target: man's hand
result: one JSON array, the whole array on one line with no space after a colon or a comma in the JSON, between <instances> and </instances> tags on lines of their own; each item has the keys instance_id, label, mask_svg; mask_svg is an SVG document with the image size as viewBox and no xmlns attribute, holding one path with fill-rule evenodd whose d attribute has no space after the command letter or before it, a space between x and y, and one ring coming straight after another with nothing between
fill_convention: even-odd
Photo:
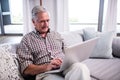
<instances>
[{"instance_id":1,"label":"man's hand","mask_svg":"<svg viewBox=\"0 0 120 80\"><path fill-rule=\"evenodd\" d=\"M48 71L54 69L60 68L62 61L62 60L58 58L54 58L56 59L51 60L50 64L48 64L47 69Z\"/></svg>"},{"instance_id":2,"label":"man's hand","mask_svg":"<svg viewBox=\"0 0 120 80\"><path fill-rule=\"evenodd\" d=\"M49 63L53 65L53 69L59 68L61 66L62 60L58 58L51 60L51 63Z\"/></svg>"}]
</instances>

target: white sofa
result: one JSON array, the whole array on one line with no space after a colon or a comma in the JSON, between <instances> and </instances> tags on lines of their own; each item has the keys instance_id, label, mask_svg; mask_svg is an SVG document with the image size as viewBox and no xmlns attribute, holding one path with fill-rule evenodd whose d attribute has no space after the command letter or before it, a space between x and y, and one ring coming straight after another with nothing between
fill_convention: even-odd
<instances>
[{"instance_id":1,"label":"white sofa","mask_svg":"<svg viewBox=\"0 0 120 80\"><path fill-rule=\"evenodd\" d=\"M116 37L112 40L112 37L108 36L113 34L110 33L106 34L101 34L100 37L102 37L103 41L102 41L101 45L104 45L101 47L106 48L108 54L105 53L106 55L100 53L104 53L105 52L103 48L102 50L98 52L96 52L102 55L95 54L92 54L89 59L86 60L81 63L83 63L87 65L91 73L91 79L94 80L120 80L120 48L120 38L118 37ZM24 80L21 75L19 71L19 66L16 55L16 48L19 43L7 43L5 44L1 44L0 47L0 80ZM81 43L86 40L93 38L93 32L94 31L90 32L90 36L86 35L89 33L85 33L88 31L79 30L81 31L77 31L61 33L63 38L64 44L65 42L65 47L67 47L74 44ZM54 79L53 78L53 76L52 76L48 79L45 80L60 80L64 80L64 78L56 75L55 77L54 75ZM110 38L105 41L104 40L105 38ZM99 35L94 35L94 37L97 36ZM109 42L109 44L110 45L105 44L108 43ZM111 42L108 41L113 41ZM110 46L107 48L106 47ZM100 48L101 46L100 47L97 47ZM97 48L95 49L97 50ZM112 48L112 52L111 50ZM100 43L99 44L100 46ZM102 51L104 52L101 52Z\"/></svg>"}]
</instances>

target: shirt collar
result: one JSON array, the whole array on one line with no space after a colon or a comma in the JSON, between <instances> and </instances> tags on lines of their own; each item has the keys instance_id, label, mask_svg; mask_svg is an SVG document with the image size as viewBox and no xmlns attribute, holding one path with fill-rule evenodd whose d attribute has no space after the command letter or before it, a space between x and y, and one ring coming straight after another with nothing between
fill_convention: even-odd
<instances>
[{"instance_id":1,"label":"shirt collar","mask_svg":"<svg viewBox=\"0 0 120 80\"><path fill-rule=\"evenodd\" d=\"M38 30L34 28L34 30L33 31L37 34L41 34ZM47 32L48 33L50 33L50 27Z\"/></svg>"}]
</instances>

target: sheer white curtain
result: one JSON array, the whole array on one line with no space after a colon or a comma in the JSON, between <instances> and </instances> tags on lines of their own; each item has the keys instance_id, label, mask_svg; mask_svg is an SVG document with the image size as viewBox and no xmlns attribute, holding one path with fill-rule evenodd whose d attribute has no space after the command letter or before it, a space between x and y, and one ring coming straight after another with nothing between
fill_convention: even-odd
<instances>
[{"instance_id":1,"label":"sheer white curtain","mask_svg":"<svg viewBox=\"0 0 120 80\"><path fill-rule=\"evenodd\" d=\"M109 31L113 30L116 31L117 17L117 0L108 0L108 5L105 19L104 28L103 30L105 31Z\"/></svg>"},{"instance_id":2,"label":"sheer white curtain","mask_svg":"<svg viewBox=\"0 0 120 80\"><path fill-rule=\"evenodd\" d=\"M24 34L23 32L24 35L29 32L33 30L34 27L33 26L31 19L31 12L32 8L36 5L39 5L40 1L39 3L39 0L23 0L23 14L24 26L23 31L24 29Z\"/></svg>"},{"instance_id":3,"label":"sheer white curtain","mask_svg":"<svg viewBox=\"0 0 120 80\"><path fill-rule=\"evenodd\" d=\"M69 27L68 18L68 0L56 0L56 15L57 13L56 20L57 21L56 24L57 22L56 26L57 24L56 30L59 32L69 31Z\"/></svg>"}]
</instances>

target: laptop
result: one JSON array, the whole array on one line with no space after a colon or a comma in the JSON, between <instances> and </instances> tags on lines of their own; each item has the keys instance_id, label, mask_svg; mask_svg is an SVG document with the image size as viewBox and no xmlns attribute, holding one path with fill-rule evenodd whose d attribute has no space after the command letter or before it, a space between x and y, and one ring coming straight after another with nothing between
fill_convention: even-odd
<instances>
[{"instance_id":1,"label":"laptop","mask_svg":"<svg viewBox=\"0 0 120 80\"><path fill-rule=\"evenodd\" d=\"M70 67L73 63L80 62L84 61L84 60L88 59L91 54L93 49L94 49L95 46L97 41L98 41L98 38L95 38L88 40L78 44L78 43L74 45L70 46L66 48L65 49L65 58L64 58L62 63L59 69L48 71L44 73L56 73L61 72L66 69Z\"/></svg>"}]
</instances>

